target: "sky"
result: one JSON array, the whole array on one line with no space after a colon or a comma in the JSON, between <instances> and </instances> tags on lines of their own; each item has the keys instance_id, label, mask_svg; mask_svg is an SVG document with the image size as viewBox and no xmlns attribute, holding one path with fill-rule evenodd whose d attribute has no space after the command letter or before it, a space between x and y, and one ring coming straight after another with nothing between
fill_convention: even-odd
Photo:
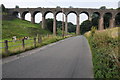
<instances>
[{"instance_id":1,"label":"sky","mask_svg":"<svg viewBox=\"0 0 120 80\"><path fill-rule=\"evenodd\" d=\"M15 8L16 4L17 5L21 8L35 8L39 7L50 8L56 8L54 7L59 6L63 8L69 8L69 6L72 6L74 8L100 8L102 6L106 6L108 8L116 8L114 9L118 8L118 3L120 0L88 0L90 1L86 0L0 0L0 2L2 5L3 3L5 7L8 8ZM68 15L68 22L72 22L72 23L76 24L76 15L72 13ZM42 17L43 16L39 13L38 13L35 18L36 23L39 23L41 21ZM87 15L83 14L81 14L80 17L80 23L88 18ZM57 20L62 20L62 15L60 12L57 16ZM53 17L52 13L48 13L46 16L46 18L53 18ZM30 20L30 14L28 14L30 13L26 14L25 18L26 20Z\"/></svg>"}]
</instances>

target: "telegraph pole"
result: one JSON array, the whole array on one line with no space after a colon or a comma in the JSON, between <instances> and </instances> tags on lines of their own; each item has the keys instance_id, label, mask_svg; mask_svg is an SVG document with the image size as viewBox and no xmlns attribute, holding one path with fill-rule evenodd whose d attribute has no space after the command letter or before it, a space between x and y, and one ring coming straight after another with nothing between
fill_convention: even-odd
<instances>
[{"instance_id":1,"label":"telegraph pole","mask_svg":"<svg viewBox=\"0 0 120 80\"><path fill-rule=\"evenodd\" d=\"M62 37L64 37L64 8L62 8L62 20L63 18L62 25Z\"/></svg>"}]
</instances>

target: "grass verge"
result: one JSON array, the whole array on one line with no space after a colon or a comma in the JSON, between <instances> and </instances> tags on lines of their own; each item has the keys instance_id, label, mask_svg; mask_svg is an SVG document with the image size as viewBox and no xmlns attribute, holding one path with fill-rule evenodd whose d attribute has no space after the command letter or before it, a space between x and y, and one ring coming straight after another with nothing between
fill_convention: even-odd
<instances>
[{"instance_id":1,"label":"grass verge","mask_svg":"<svg viewBox=\"0 0 120 80\"><path fill-rule=\"evenodd\" d=\"M63 39L70 37L73 35L65 36L65 37L62 37L62 36L53 36L53 35L50 35L49 36L47 35L47 36L42 37L42 40L41 43L38 43L38 41L36 41L36 47L34 46L34 41L33 40L27 40L25 41L25 47L23 48L23 46L22 45L19 45L19 44L22 44L22 42L21 41L18 41L18 42L10 42L9 46L12 46L12 47L9 47L9 52L8 53L5 52L5 49L3 48L3 49L0 49L0 50L2 50L2 53L0 53L0 54L2 54L3 59L4 57L12 56L12 55L20 54L21 52L24 52L29 50L31 50L35 48L38 48L38 47L44 46L44 45L47 45L54 42L56 42ZM4 44L1 45L4 47ZM17 46L13 46L13 45L17 45ZM18 45L17 44L18 44Z\"/></svg>"},{"instance_id":2,"label":"grass verge","mask_svg":"<svg viewBox=\"0 0 120 80\"><path fill-rule=\"evenodd\" d=\"M119 32L118 32L120 28L111 28L113 29L109 29L101 31L96 31L92 30L92 31L85 34L85 35L89 42L91 48L93 60L94 72L94 78L113 78L120 79L120 58L119 47L120 45L118 37L119 36Z\"/></svg>"}]
</instances>

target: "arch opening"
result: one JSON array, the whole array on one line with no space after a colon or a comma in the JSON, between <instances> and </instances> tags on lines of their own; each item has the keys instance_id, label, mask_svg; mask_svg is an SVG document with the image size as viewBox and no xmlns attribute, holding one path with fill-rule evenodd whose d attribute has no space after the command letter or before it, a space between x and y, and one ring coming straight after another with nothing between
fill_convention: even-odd
<instances>
[{"instance_id":1,"label":"arch opening","mask_svg":"<svg viewBox=\"0 0 120 80\"><path fill-rule=\"evenodd\" d=\"M68 16L67 14L68 18L68 32L70 33L74 33L75 35L76 31L77 21L77 17L75 12L71 11L72 12L69 12Z\"/></svg>"},{"instance_id":2,"label":"arch opening","mask_svg":"<svg viewBox=\"0 0 120 80\"><path fill-rule=\"evenodd\" d=\"M12 15L16 18L21 18L20 13L18 12L13 12L13 14Z\"/></svg>"},{"instance_id":3,"label":"arch opening","mask_svg":"<svg viewBox=\"0 0 120 80\"><path fill-rule=\"evenodd\" d=\"M53 31L53 19L54 17L52 12L47 12L49 13L45 13L44 17L45 15L45 28L51 31L52 33Z\"/></svg>"},{"instance_id":4,"label":"arch opening","mask_svg":"<svg viewBox=\"0 0 120 80\"><path fill-rule=\"evenodd\" d=\"M39 12L35 14L34 13L35 23L40 23L41 25L42 17L42 13Z\"/></svg>"},{"instance_id":5,"label":"arch opening","mask_svg":"<svg viewBox=\"0 0 120 80\"><path fill-rule=\"evenodd\" d=\"M103 23L104 21L104 29L109 28L110 24L110 19L112 18L112 14L110 13L105 13L103 17L104 18Z\"/></svg>"},{"instance_id":6,"label":"arch opening","mask_svg":"<svg viewBox=\"0 0 120 80\"><path fill-rule=\"evenodd\" d=\"M45 16L52 13L53 15L53 12L51 11L47 11L42 15L45 17L47 17Z\"/></svg>"},{"instance_id":7,"label":"arch opening","mask_svg":"<svg viewBox=\"0 0 120 80\"><path fill-rule=\"evenodd\" d=\"M78 16L80 16L80 24L85 21L88 20L89 20L89 15L85 13L82 13Z\"/></svg>"},{"instance_id":8,"label":"arch opening","mask_svg":"<svg viewBox=\"0 0 120 80\"><path fill-rule=\"evenodd\" d=\"M31 21L31 15L29 11L25 11L24 13L23 11L21 18L24 20Z\"/></svg>"},{"instance_id":9,"label":"arch opening","mask_svg":"<svg viewBox=\"0 0 120 80\"><path fill-rule=\"evenodd\" d=\"M100 16L101 16L99 12L94 12L92 15L92 19L91 23L92 21L92 26L96 27L96 29L98 29L99 21Z\"/></svg>"},{"instance_id":10,"label":"arch opening","mask_svg":"<svg viewBox=\"0 0 120 80\"><path fill-rule=\"evenodd\" d=\"M115 17L115 27L120 27L120 13L118 13Z\"/></svg>"},{"instance_id":11,"label":"arch opening","mask_svg":"<svg viewBox=\"0 0 120 80\"><path fill-rule=\"evenodd\" d=\"M88 13L81 12L83 13L79 14L80 18L80 25L79 23L80 27L80 33L83 34L86 32L91 30L92 25L91 24L91 20L90 22Z\"/></svg>"},{"instance_id":12,"label":"arch opening","mask_svg":"<svg viewBox=\"0 0 120 80\"><path fill-rule=\"evenodd\" d=\"M56 18L57 22L56 26L57 24L56 28L57 26L57 33L58 35L62 35L62 33L63 29L65 32L65 14L61 12L59 12L58 14L57 12ZM63 28L63 14L64 16L64 30Z\"/></svg>"}]
</instances>

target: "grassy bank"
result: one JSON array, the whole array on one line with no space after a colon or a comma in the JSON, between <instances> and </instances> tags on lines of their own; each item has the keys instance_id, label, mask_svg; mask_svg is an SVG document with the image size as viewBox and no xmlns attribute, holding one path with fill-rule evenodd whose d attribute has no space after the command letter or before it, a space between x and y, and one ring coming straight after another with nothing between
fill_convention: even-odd
<instances>
[{"instance_id":1,"label":"grassy bank","mask_svg":"<svg viewBox=\"0 0 120 80\"><path fill-rule=\"evenodd\" d=\"M2 23L2 39L6 39L11 38L14 36L17 36L15 37L20 38L26 36L32 37L37 35L38 34L44 35L45 34L50 34L50 31L46 30L43 30L40 25L41 24L32 24L31 22L23 20L17 19L13 19L15 20L3 20Z\"/></svg>"},{"instance_id":2,"label":"grassy bank","mask_svg":"<svg viewBox=\"0 0 120 80\"><path fill-rule=\"evenodd\" d=\"M95 31L93 28L91 32L87 32L85 35L87 38L89 42L92 52L93 61L94 71L94 77L97 78L115 78L120 79L120 59L119 46L120 48L119 35L120 37L119 30L120 28L116 27L117 28L113 28L101 31Z\"/></svg>"}]
</instances>

